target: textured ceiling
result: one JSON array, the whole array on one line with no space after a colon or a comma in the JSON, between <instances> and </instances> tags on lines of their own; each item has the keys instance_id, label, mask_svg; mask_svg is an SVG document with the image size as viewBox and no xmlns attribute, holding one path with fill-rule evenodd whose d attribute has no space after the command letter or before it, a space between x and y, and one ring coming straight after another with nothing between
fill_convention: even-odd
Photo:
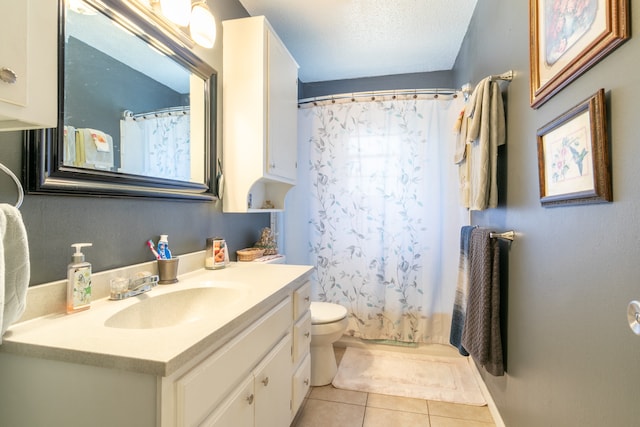
<instances>
[{"instance_id":1,"label":"textured ceiling","mask_svg":"<svg viewBox=\"0 0 640 427\"><path fill-rule=\"evenodd\" d=\"M453 66L477 1L473 0L239 0L251 16L265 15L300 66L299 77L304 83L312 82L430 71L450 70Z\"/></svg>"}]
</instances>

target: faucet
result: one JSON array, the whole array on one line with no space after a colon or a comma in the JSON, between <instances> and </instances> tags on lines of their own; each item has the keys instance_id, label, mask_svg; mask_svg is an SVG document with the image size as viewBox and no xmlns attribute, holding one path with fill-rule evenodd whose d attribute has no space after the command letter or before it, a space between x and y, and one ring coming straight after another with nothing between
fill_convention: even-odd
<instances>
[{"instance_id":1,"label":"faucet","mask_svg":"<svg viewBox=\"0 0 640 427\"><path fill-rule=\"evenodd\" d=\"M154 288L158 284L159 276L157 275L150 275L130 280L128 281L128 285L114 288L113 283L111 288L110 299L113 300L121 300L144 293ZM126 280L128 279L115 279L118 280Z\"/></svg>"}]
</instances>

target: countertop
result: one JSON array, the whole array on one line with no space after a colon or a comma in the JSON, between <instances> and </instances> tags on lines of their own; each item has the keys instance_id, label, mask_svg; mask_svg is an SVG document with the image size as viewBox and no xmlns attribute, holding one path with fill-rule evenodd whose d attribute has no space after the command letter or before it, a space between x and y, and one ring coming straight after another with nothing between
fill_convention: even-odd
<instances>
[{"instance_id":1,"label":"countertop","mask_svg":"<svg viewBox=\"0 0 640 427\"><path fill-rule=\"evenodd\" d=\"M218 270L198 270L179 276L179 282L171 285L159 285L145 294L118 301L103 299L93 302L89 310L71 314L52 314L13 325L3 337L0 352L131 371L162 376L169 376L202 352L223 345L233 331L255 320L273 306L284 299L291 291L306 281L312 268L308 266L273 264L231 263L228 267ZM244 291L241 301L223 309L217 310L205 318L174 326L149 329L124 329L105 326L105 321L119 311L144 299L179 290L206 286L236 287Z\"/></svg>"}]
</instances>

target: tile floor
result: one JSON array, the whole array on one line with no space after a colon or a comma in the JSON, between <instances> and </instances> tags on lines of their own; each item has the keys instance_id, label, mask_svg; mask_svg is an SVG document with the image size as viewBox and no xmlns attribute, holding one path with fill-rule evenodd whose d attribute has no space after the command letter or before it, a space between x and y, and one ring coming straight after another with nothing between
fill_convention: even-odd
<instances>
[{"instance_id":1,"label":"tile floor","mask_svg":"<svg viewBox=\"0 0 640 427\"><path fill-rule=\"evenodd\" d=\"M480 407L432 401L337 389L330 385L321 387L312 387L301 409L291 427L447 427L496 427L487 406ZM345 348L336 347L336 360L340 361Z\"/></svg>"}]
</instances>

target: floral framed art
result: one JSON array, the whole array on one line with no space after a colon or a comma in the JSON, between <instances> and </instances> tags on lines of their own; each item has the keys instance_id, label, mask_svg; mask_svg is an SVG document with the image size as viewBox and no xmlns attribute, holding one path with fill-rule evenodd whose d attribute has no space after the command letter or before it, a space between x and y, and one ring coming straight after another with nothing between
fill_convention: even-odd
<instances>
[{"instance_id":1,"label":"floral framed art","mask_svg":"<svg viewBox=\"0 0 640 427\"><path fill-rule=\"evenodd\" d=\"M571 204L603 203L612 201L612 194L609 164L609 151L604 88L600 89L597 93L579 104L538 130L537 137L540 195L541 204L548 207Z\"/></svg>"},{"instance_id":2,"label":"floral framed art","mask_svg":"<svg viewBox=\"0 0 640 427\"><path fill-rule=\"evenodd\" d=\"M629 0L529 0L530 10L530 99L532 108L537 108L630 37L629 8Z\"/></svg>"}]
</instances>

